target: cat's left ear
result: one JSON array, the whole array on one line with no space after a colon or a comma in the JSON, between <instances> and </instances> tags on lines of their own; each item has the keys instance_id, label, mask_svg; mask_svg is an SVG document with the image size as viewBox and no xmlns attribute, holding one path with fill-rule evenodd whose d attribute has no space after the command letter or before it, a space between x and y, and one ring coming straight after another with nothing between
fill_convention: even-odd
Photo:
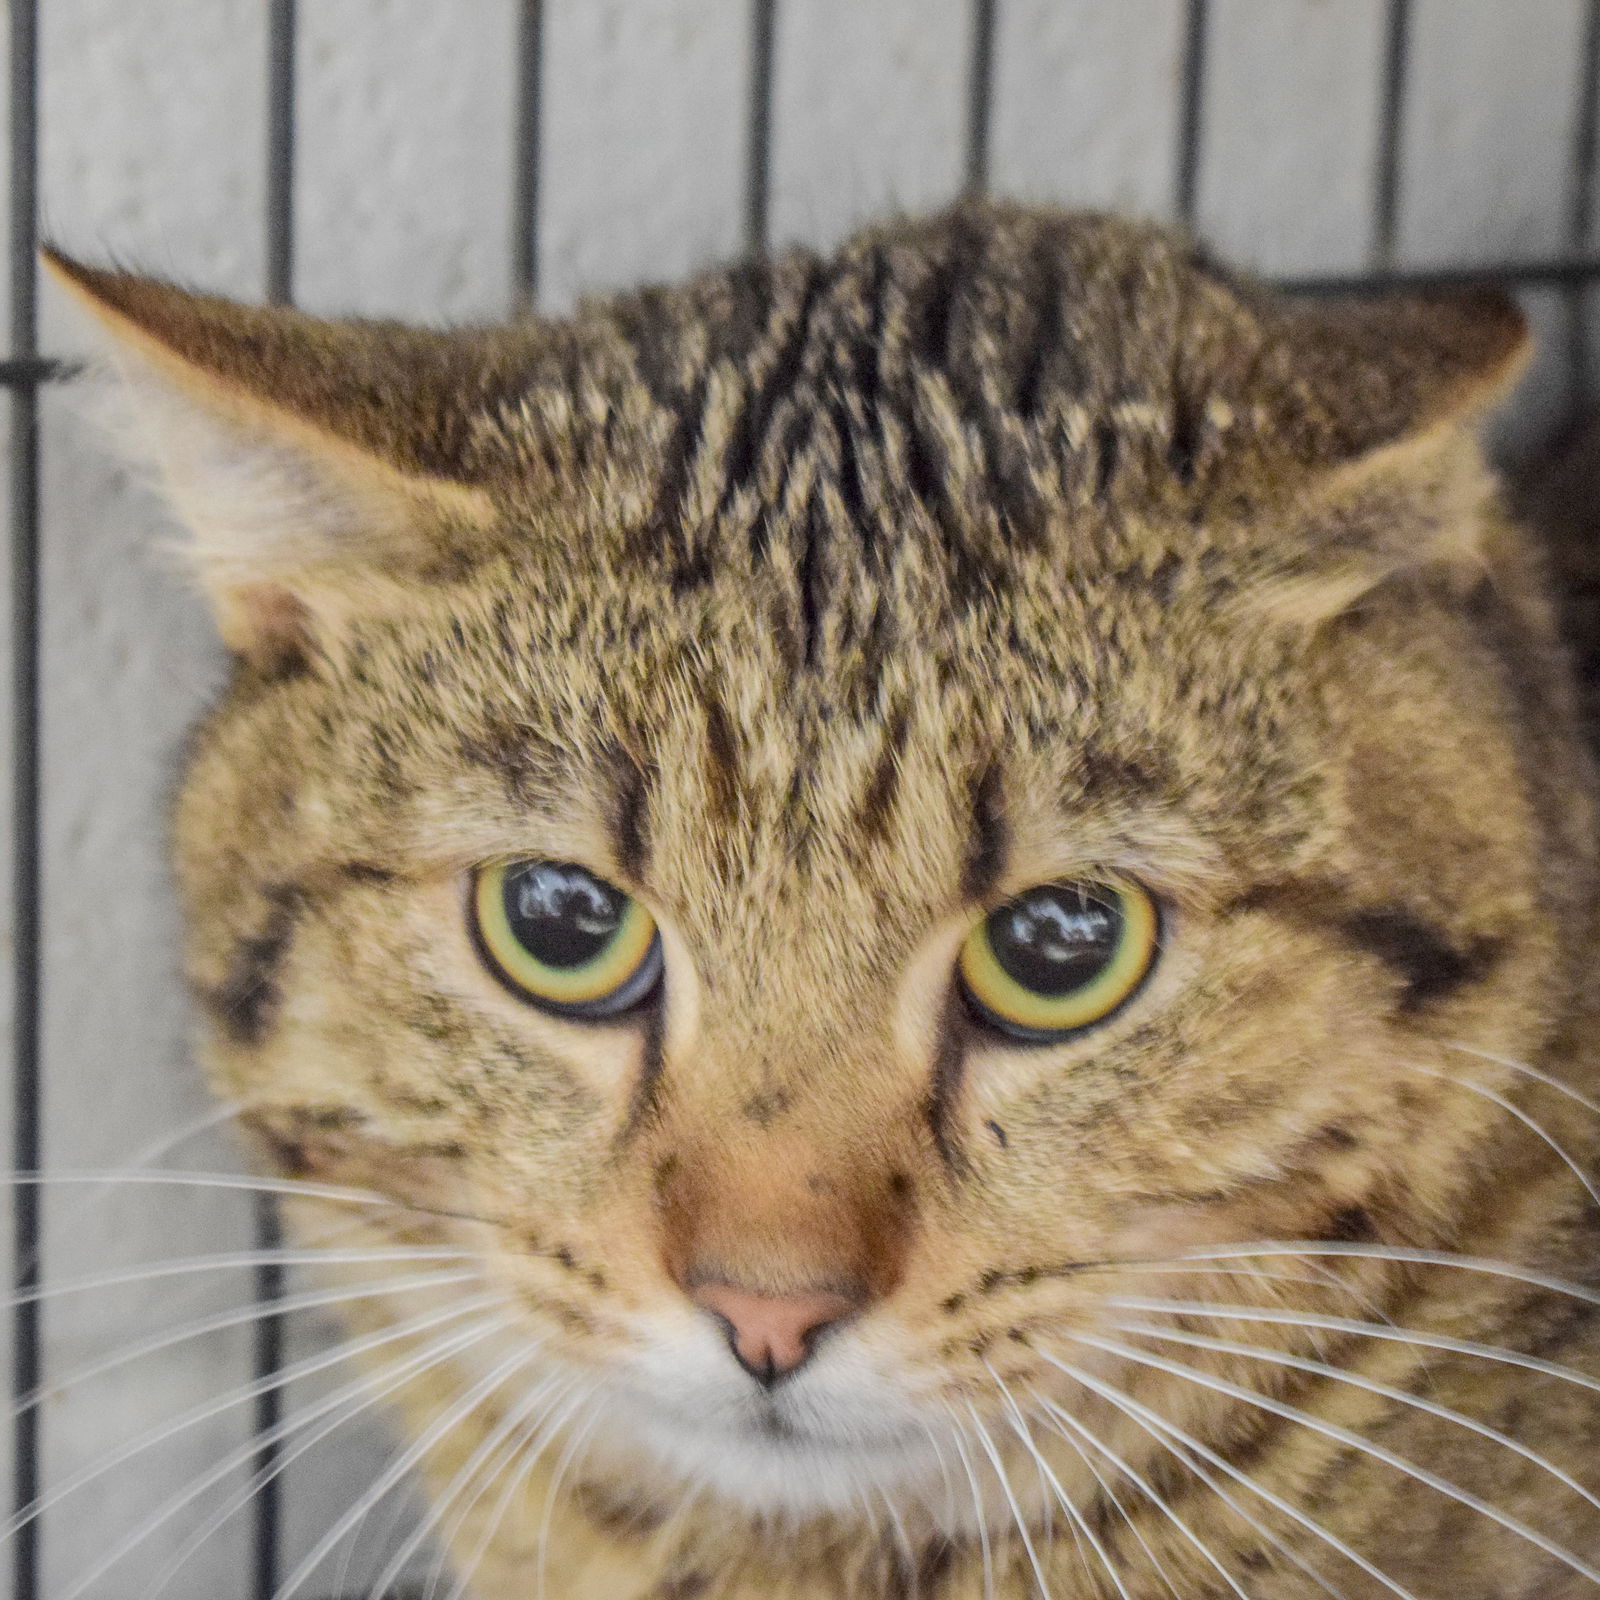
<instances>
[{"instance_id":1,"label":"cat's left ear","mask_svg":"<svg viewBox=\"0 0 1600 1600\"><path fill-rule=\"evenodd\" d=\"M226 643L240 655L267 666L316 649L342 617L382 591L386 576L436 570L494 520L490 500L467 472L467 434L474 399L482 405L486 366L468 336L370 322L321 320L284 307L247 306L128 273L89 267L49 249L42 258L51 275L105 332L119 384L112 419L126 447L155 467L167 496L188 528L192 558Z\"/></svg>"},{"instance_id":2,"label":"cat's left ear","mask_svg":"<svg viewBox=\"0 0 1600 1600\"><path fill-rule=\"evenodd\" d=\"M1257 589L1252 602L1283 618L1314 623L1339 613L1396 575L1426 568L1456 575L1469 586L1483 570L1485 540L1498 487L1478 441L1479 425L1524 375L1533 347L1524 317L1510 297L1490 289L1292 304L1281 352L1296 378L1292 433L1305 442L1305 526L1310 543L1293 540L1280 552L1287 566Z\"/></svg>"},{"instance_id":3,"label":"cat's left ear","mask_svg":"<svg viewBox=\"0 0 1600 1600\"><path fill-rule=\"evenodd\" d=\"M1303 425L1323 434L1322 447L1330 459L1354 462L1379 450L1476 422L1505 398L1525 371L1534 348L1525 317L1510 296L1488 287L1428 293L1394 293L1367 297L1293 300L1278 330L1281 353L1309 391Z\"/></svg>"}]
</instances>

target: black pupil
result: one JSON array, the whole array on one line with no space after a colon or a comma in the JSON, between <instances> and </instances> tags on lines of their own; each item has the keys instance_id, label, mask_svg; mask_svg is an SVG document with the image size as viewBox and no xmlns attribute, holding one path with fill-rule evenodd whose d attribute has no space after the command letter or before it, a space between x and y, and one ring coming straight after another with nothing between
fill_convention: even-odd
<instances>
[{"instance_id":1,"label":"black pupil","mask_svg":"<svg viewBox=\"0 0 1600 1600\"><path fill-rule=\"evenodd\" d=\"M990 946L1001 969L1026 990L1047 997L1061 997L1080 990L1099 976L1114 958L1122 938L1124 921L1119 898L1113 891L1074 885L1047 885L1032 889L995 911L986 921Z\"/></svg>"},{"instance_id":2,"label":"black pupil","mask_svg":"<svg viewBox=\"0 0 1600 1600\"><path fill-rule=\"evenodd\" d=\"M511 931L527 952L548 967L570 969L584 966L602 954L615 937L626 915L629 897L576 865L539 861L507 870L503 887L504 909Z\"/></svg>"}]
</instances>

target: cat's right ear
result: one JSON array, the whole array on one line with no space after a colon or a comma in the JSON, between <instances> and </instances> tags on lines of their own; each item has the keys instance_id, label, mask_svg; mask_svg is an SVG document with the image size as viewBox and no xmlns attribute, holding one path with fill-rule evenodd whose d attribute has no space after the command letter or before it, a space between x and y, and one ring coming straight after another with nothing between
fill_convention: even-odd
<instances>
[{"instance_id":1,"label":"cat's right ear","mask_svg":"<svg viewBox=\"0 0 1600 1600\"><path fill-rule=\"evenodd\" d=\"M101 328L113 369L109 413L125 448L155 468L167 497L188 529L191 557L227 645L260 666L275 667L318 648L343 617L373 602L392 574L435 569L494 520L491 502L462 470L462 392L472 360L461 336L379 323L326 321L283 307L246 306L137 275L87 266L47 248L42 257L49 274Z\"/></svg>"}]
</instances>

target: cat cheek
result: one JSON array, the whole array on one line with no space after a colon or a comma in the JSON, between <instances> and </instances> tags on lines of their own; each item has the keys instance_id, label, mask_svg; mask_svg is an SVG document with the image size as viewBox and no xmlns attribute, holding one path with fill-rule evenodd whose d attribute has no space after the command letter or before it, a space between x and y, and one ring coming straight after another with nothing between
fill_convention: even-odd
<instances>
[{"instance_id":1,"label":"cat cheek","mask_svg":"<svg viewBox=\"0 0 1600 1600\"><path fill-rule=\"evenodd\" d=\"M1163 1204L1142 1207L1114 1233L1108 1254L1119 1259L1156 1260L1169 1259L1184 1252L1232 1243L1237 1236L1238 1224L1229 1209L1199 1204Z\"/></svg>"}]
</instances>

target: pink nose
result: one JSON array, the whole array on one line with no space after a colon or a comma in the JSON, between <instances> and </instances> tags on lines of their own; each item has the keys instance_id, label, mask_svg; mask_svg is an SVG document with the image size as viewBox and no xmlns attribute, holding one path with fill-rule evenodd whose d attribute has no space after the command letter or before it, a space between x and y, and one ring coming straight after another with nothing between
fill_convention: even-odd
<instances>
[{"instance_id":1,"label":"pink nose","mask_svg":"<svg viewBox=\"0 0 1600 1600\"><path fill-rule=\"evenodd\" d=\"M769 1387L801 1366L808 1357L818 1334L858 1308L859 1300L833 1291L815 1291L784 1295L763 1295L725 1283L705 1283L690 1290L691 1300L722 1322L735 1358L756 1379Z\"/></svg>"}]
</instances>

